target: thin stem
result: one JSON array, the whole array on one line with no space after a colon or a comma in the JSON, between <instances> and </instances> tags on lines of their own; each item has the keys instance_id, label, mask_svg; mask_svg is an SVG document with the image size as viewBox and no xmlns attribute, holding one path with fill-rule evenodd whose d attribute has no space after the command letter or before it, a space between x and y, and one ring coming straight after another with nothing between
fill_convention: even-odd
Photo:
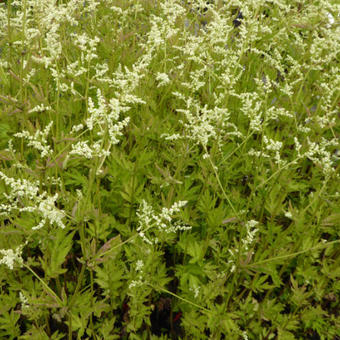
<instances>
[{"instance_id":1,"label":"thin stem","mask_svg":"<svg viewBox=\"0 0 340 340\"><path fill-rule=\"evenodd\" d=\"M287 258L294 257L301 254L311 251L315 250L320 249L326 248L332 245L340 242L340 238L339 240L337 240L318 245L305 250L300 251L290 254L280 256L264 260L253 263L245 266L246 267L252 267L257 265L266 263L278 260L286 259Z\"/></svg>"},{"instance_id":2,"label":"thin stem","mask_svg":"<svg viewBox=\"0 0 340 340\"><path fill-rule=\"evenodd\" d=\"M97 260L102 257L108 254L114 250L122 246L127 243L132 241L133 239L139 235L139 233L136 233L126 240L117 245L113 247L107 251L96 255L94 259L95 260ZM153 225L155 224L151 224L150 226L143 230L141 231L144 233L148 230L155 226Z\"/></svg>"},{"instance_id":3,"label":"thin stem","mask_svg":"<svg viewBox=\"0 0 340 340\"><path fill-rule=\"evenodd\" d=\"M85 264L82 264L81 272L80 273L78 277L77 285L73 294L68 304L69 310L72 307L76 297L81 287L81 284L84 276L85 270Z\"/></svg>"},{"instance_id":4,"label":"thin stem","mask_svg":"<svg viewBox=\"0 0 340 340\"><path fill-rule=\"evenodd\" d=\"M64 304L63 302L51 288L47 285L43 279L39 277L39 275L35 273L36 272L27 265L25 264L22 265L29 270L42 284L46 291L54 297L57 303L61 306L65 305Z\"/></svg>"},{"instance_id":5,"label":"thin stem","mask_svg":"<svg viewBox=\"0 0 340 340\"><path fill-rule=\"evenodd\" d=\"M60 74L58 66L58 64L57 60L55 60L55 64L57 72L58 79L57 86L57 91L56 108L56 137L60 136L59 135L60 127L60 114L59 110L60 104Z\"/></svg>"},{"instance_id":6,"label":"thin stem","mask_svg":"<svg viewBox=\"0 0 340 340\"><path fill-rule=\"evenodd\" d=\"M313 200L304 208L302 212L305 213L316 200L320 198L321 194L322 194L326 187L326 185L330 177L327 177L323 184L323 185L320 190L318 194L316 195L315 196Z\"/></svg>"},{"instance_id":7,"label":"thin stem","mask_svg":"<svg viewBox=\"0 0 340 340\"><path fill-rule=\"evenodd\" d=\"M210 314L212 311L195 303L180 296L164 288L147 283L149 286L156 290L159 290L163 292L171 295L177 298L182 301L190 304L200 309L201 310L206 312Z\"/></svg>"},{"instance_id":8,"label":"thin stem","mask_svg":"<svg viewBox=\"0 0 340 340\"><path fill-rule=\"evenodd\" d=\"M7 26L8 32L9 50L8 56L9 58L9 63L11 62L12 58L12 50L11 33L11 23L10 19L11 15L10 11L11 7L11 0L8 0L7 7Z\"/></svg>"},{"instance_id":9,"label":"thin stem","mask_svg":"<svg viewBox=\"0 0 340 340\"><path fill-rule=\"evenodd\" d=\"M252 135L252 133L248 134L244 141L237 146L234 150L223 159L222 160L218 165L219 166L226 161L237 151L245 144Z\"/></svg>"},{"instance_id":10,"label":"thin stem","mask_svg":"<svg viewBox=\"0 0 340 340\"><path fill-rule=\"evenodd\" d=\"M90 276L91 288L90 286L91 292L91 302L90 300L91 306L91 310L93 310L94 302L93 295L94 297L94 292L93 287L94 283L93 276L93 272L90 268ZM90 326L92 333L92 337L93 335L94 339L97 339L96 335L94 331L93 318L93 312L91 312L90 315Z\"/></svg>"},{"instance_id":11,"label":"thin stem","mask_svg":"<svg viewBox=\"0 0 340 340\"><path fill-rule=\"evenodd\" d=\"M72 317L71 313L69 313L68 318L69 323L68 328L68 340L72 340L73 339L72 334Z\"/></svg>"},{"instance_id":12,"label":"thin stem","mask_svg":"<svg viewBox=\"0 0 340 340\"><path fill-rule=\"evenodd\" d=\"M303 157L301 155L294 160L293 161L288 163L281 167L275 172L266 180L258 185L255 189L256 190L263 186L284 169L294 164L300 159Z\"/></svg>"},{"instance_id":13,"label":"thin stem","mask_svg":"<svg viewBox=\"0 0 340 340\"><path fill-rule=\"evenodd\" d=\"M210 154L208 158L211 165L215 174L215 176L223 194L228 203L232 209L234 214L235 214L238 219L239 220L240 220L239 215L233 205L226 193L223 187L216 169L216 167L212 161L210 156ZM206 154L208 154L207 148L204 144L203 147L205 151Z\"/></svg>"}]
</instances>

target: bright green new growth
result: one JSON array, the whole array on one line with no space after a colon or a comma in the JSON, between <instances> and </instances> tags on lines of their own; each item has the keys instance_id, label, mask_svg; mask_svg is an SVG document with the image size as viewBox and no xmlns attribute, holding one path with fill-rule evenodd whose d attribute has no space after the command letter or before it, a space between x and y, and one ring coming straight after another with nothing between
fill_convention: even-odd
<instances>
[{"instance_id":1,"label":"bright green new growth","mask_svg":"<svg viewBox=\"0 0 340 340\"><path fill-rule=\"evenodd\" d=\"M335 340L339 328L339 261L340 199L339 156L340 116L339 27L340 7L336 1L253 0L194 0L6 0L0 6L0 339L326 339Z\"/></svg>"}]
</instances>

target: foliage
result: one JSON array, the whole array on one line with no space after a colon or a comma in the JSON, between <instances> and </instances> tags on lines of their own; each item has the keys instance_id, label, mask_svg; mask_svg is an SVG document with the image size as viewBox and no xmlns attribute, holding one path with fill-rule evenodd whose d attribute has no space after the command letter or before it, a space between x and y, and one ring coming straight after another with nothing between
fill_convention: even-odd
<instances>
[{"instance_id":1,"label":"foliage","mask_svg":"<svg viewBox=\"0 0 340 340\"><path fill-rule=\"evenodd\" d=\"M340 131L339 22L340 8L336 1L263 0L259 1L109 0L7 0L0 5L0 337L8 339L337 339L339 327L339 242L340 220L339 137Z\"/></svg>"}]
</instances>

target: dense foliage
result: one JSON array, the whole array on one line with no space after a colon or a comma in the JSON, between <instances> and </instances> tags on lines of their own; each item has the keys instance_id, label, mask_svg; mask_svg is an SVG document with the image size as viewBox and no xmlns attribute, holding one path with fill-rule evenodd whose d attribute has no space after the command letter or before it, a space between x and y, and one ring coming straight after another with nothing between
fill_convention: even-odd
<instances>
[{"instance_id":1,"label":"dense foliage","mask_svg":"<svg viewBox=\"0 0 340 340\"><path fill-rule=\"evenodd\" d=\"M336 339L340 328L339 310L340 270L339 247L340 215L340 138L339 5L336 0L232 0L228 1L138 0L6 0L0 5L0 338L5 339L303 339Z\"/></svg>"}]
</instances>

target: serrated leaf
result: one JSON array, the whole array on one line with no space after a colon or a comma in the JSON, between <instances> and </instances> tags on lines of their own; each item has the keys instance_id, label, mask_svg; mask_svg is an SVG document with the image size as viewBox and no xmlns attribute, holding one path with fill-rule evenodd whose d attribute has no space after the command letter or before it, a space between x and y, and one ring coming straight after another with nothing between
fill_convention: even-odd
<instances>
[{"instance_id":1,"label":"serrated leaf","mask_svg":"<svg viewBox=\"0 0 340 340\"><path fill-rule=\"evenodd\" d=\"M189 263L195 263L200 261L204 256L205 251L203 245L200 243L196 241L197 242L191 242L189 243L187 249L187 253L193 258L191 259L190 259Z\"/></svg>"},{"instance_id":2,"label":"serrated leaf","mask_svg":"<svg viewBox=\"0 0 340 340\"><path fill-rule=\"evenodd\" d=\"M117 235L106 242L97 252L96 257L95 255L96 261L96 262L101 263L108 260L108 259L113 258L119 253L121 249L122 248L117 245L121 244L121 236ZM106 254L107 252L107 255L103 255Z\"/></svg>"},{"instance_id":3,"label":"serrated leaf","mask_svg":"<svg viewBox=\"0 0 340 340\"><path fill-rule=\"evenodd\" d=\"M334 213L336 214L332 214L324 219L322 222L322 225L327 226L340 226L340 213Z\"/></svg>"},{"instance_id":4,"label":"serrated leaf","mask_svg":"<svg viewBox=\"0 0 340 340\"><path fill-rule=\"evenodd\" d=\"M209 211L208 214L207 222L209 227L214 228L216 228L223 224L223 221L226 215L226 212L223 204L221 203L218 207Z\"/></svg>"},{"instance_id":5,"label":"serrated leaf","mask_svg":"<svg viewBox=\"0 0 340 340\"><path fill-rule=\"evenodd\" d=\"M65 273L66 269L61 267L65 260L67 255L71 249L73 244L73 237L75 232L71 232L67 236L65 231L59 228L55 236L53 236L49 243L50 256L47 259L47 264L44 269L48 277L55 278L59 275Z\"/></svg>"}]
</instances>

